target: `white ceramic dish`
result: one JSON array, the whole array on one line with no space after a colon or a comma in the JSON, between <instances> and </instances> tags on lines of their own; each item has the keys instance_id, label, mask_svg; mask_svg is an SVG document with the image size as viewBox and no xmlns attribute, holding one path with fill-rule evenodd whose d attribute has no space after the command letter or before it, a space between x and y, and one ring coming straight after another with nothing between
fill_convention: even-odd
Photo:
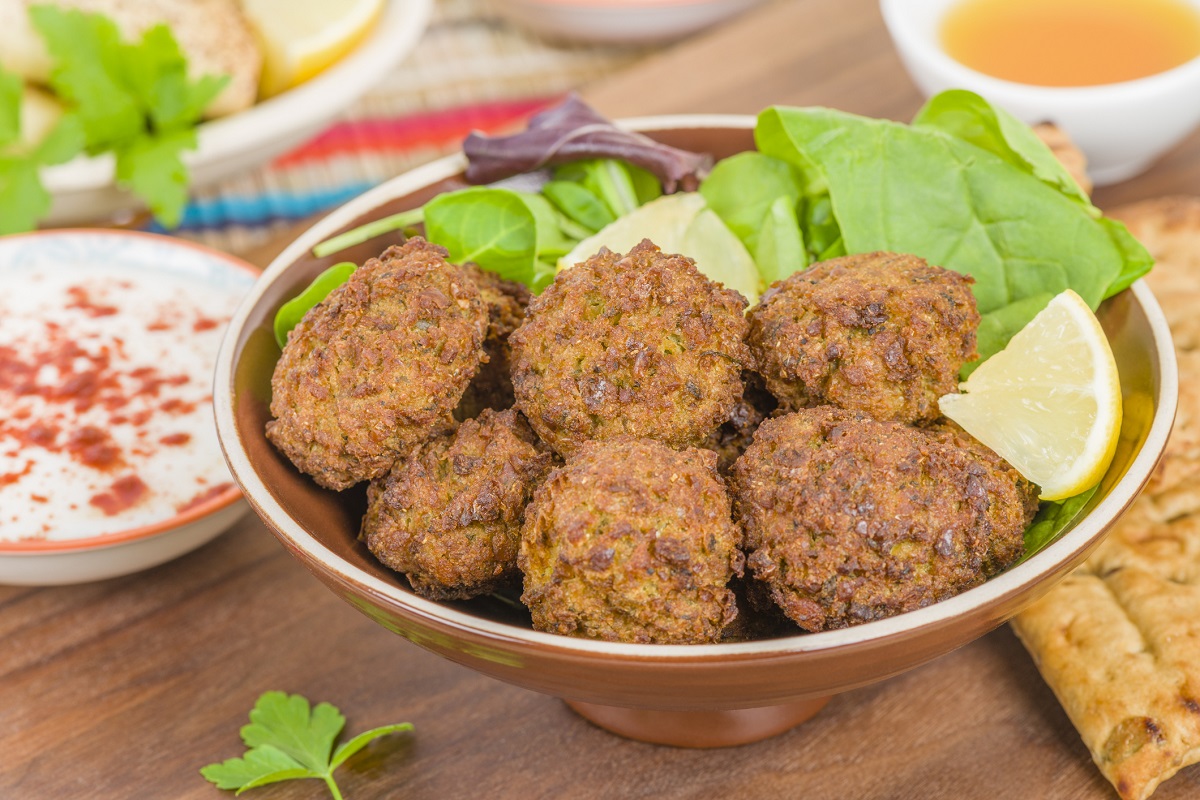
<instances>
[{"instance_id":1,"label":"white ceramic dish","mask_svg":"<svg viewBox=\"0 0 1200 800\"><path fill-rule=\"evenodd\" d=\"M142 511L113 522L113 530L76 526L73 531L50 526L44 537L0 541L0 583L27 585L67 584L114 577L160 564L202 545L229 527L248 509L221 462L214 429L205 412L206 403L190 411L198 436L210 433L215 460L201 456L205 483L172 479L171 488L177 491L176 483L193 487L183 492L200 492L192 502L163 501L164 511ZM250 291L259 273L253 266L227 255L177 239L133 232L98 230L57 230L0 238L0 285L19 286L19 276L51 273L57 265L72 270L71 275L119 276L118 285L127 287L139 273L165 277L159 282L191 295L225 298L222 316L227 315L239 299ZM27 502L21 479L0 482L0 504ZM175 375L197 361L181 348L163 375ZM192 390L202 399L211 385L211 373L203 367L203 374L193 375ZM6 512L14 519L54 519L52 512L29 512L22 517L17 505ZM49 498L49 505L58 510L76 499L59 494ZM155 308L152 312L182 319L184 308ZM175 411L165 412L167 430L176 430L181 423ZM59 443L79 428L78 424L52 434ZM17 450L18 461L37 461L28 449ZM159 467L160 475L145 474L152 487L158 485L166 471ZM164 398L154 391L155 408L166 408ZM203 330L221 335L215 319ZM153 438L164 426L145 425ZM63 418L59 412L46 423L57 426ZM73 328L68 341L81 341ZM114 337L116 348L131 346ZM198 342L200 333L187 333L187 337ZM198 474L181 469L180 478ZM182 456L168 454L163 457L176 461ZM83 520L78 525L93 525L94 520ZM100 319L116 319L100 312Z\"/></svg>"},{"instance_id":2,"label":"white ceramic dish","mask_svg":"<svg viewBox=\"0 0 1200 800\"><path fill-rule=\"evenodd\" d=\"M372 33L358 48L323 73L301 85L239 113L200 125L198 149L184 155L194 189L255 168L314 135L377 83L411 51L426 26L432 7L432 0L389 0L385 12ZM53 196L53 208L44 223L52 225L95 223L143 207L136 197L114 186L114 159L107 155L91 158L81 158L43 171L44 182Z\"/></svg>"},{"instance_id":3,"label":"white ceramic dish","mask_svg":"<svg viewBox=\"0 0 1200 800\"><path fill-rule=\"evenodd\" d=\"M545 36L553 38L614 44L637 44L660 43L684 37L736 15L758 4L762 0L491 0L492 7L515 22Z\"/></svg>"},{"instance_id":4,"label":"white ceramic dish","mask_svg":"<svg viewBox=\"0 0 1200 800\"><path fill-rule=\"evenodd\" d=\"M1136 175L1200 125L1200 104L1194 101L1200 93L1200 57L1175 68L1146 78L1107 85L1082 87L1049 87L1025 85L997 79L968 68L943 52L938 35L945 12L962 0L881 0L882 15L899 53L912 78L927 96L951 88L965 88L976 92L1029 123L1054 122L1065 130L1088 157L1089 173L1097 185L1111 184ZM1199 8L1200 0L1185 0Z\"/></svg>"}]
</instances>

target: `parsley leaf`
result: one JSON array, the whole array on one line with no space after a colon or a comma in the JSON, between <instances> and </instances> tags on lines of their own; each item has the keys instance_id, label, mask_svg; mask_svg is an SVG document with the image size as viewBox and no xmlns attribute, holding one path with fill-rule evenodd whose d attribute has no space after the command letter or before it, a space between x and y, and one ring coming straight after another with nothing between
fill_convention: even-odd
<instances>
[{"instance_id":1,"label":"parsley leaf","mask_svg":"<svg viewBox=\"0 0 1200 800\"><path fill-rule=\"evenodd\" d=\"M413 730L410 723L402 723L376 728L358 735L334 749L334 745L345 724L345 718L335 706L323 702L312 708L305 697L271 690L260 696L249 716L250 724L241 728L241 736L248 749L244 756L204 767L199 772L220 789L237 790L238 794L249 789L286 780L312 778L324 780L334 798L342 800L342 795L332 776L334 770L371 741L388 734Z\"/></svg>"},{"instance_id":2,"label":"parsley leaf","mask_svg":"<svg viewBox=\"0 0 1200 800\"><path fill-rule=\"evenodd\" d=\"M184 151L196 148L195 128L204 110L228 83L228 77L205 76L196 81L188 80L186 59L169 29L161 24L144 32L139 42L125 43L116 24L106 16L48 5L34 5L29 10L33 24L44 39L54 64L50 80L53 89L70 107L84 136L84 148L92 155L113 150L117 164L117 182L141 197L164 227L178 226L187 198L188 172L181 158Z\"/></svg>"},{"instance_id":3,"label":"parsley leaf","mask_svg":"<svg viewBox=\"0 0 1200 800\"><path fill-rule=\"evenodd\" d=\"M20 135L20 111L23 83L20 77L0 70L0 149L16 141Z\"/></svg>"},{"instance_id":4,"label":"parsley leaf","mask_svg":"<svg viewBox=\"0 0 1200 800\"><path fill-rule=\"evenodd\" d=\"M36 163L27 158L6 157L0 156L0 221L0 235L27 231L33 228L37 220L49 211L51 200L50 196L41 183Z\"/></svg>"}]
</instances>

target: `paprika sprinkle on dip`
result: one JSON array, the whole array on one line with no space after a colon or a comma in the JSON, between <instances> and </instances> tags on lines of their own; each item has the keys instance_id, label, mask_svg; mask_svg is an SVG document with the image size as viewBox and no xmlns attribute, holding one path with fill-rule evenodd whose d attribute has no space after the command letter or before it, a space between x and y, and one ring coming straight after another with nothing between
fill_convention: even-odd
<instances>
[{"instance_id":1,"label":"paprika sprinkle on dip","mask_svg":"<svg viewBox=\"0 0 1200 800\"><path fill-rule=\"evenodd\" d=\"M240 296L172 272L65 263L51 269L5 270L0 295L0 541L69 540L98 536L166 520L232 486L216 438L211 409L212 375L221 336Z\"/></svg>"}]
</instances>

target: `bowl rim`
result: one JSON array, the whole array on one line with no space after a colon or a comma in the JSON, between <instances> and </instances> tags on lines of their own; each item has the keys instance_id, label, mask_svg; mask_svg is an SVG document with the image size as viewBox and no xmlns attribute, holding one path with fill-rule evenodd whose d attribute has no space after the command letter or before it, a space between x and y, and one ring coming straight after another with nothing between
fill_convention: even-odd
<instances>
[{"instance_id":1,"label":"bowl rim","mask_svg":"<svg viewBox=\"0 0 1200 800\"><path fill-rule=\"evenodd\" d=\"M299 85L238 112L203 122L197 126L197 148L183 153L183 162L191 170L254 150L336 113L373 86L410 52L427 26L434 0L385 0L385 7L371 34L349 53L319 74ZM51 194L94 190L113 185L115 176L115 160L110 153L92 157L81 156L66 163L45 168L41 174Z\"/></svg>"},{"instance_id":2,"label":"bowl rim","mask_svg":"<svg viewBox=\"0 0 1200 800\"><path fill-rule=\"evenodd\" d=\"M485 619L406 592L336 556L289 516L250 463L236 424L234 396L235 357L249 333L244 326L264 293L294 260L362 215L390 200L462 173L467 161L461 152L406 172L346 203L310 227L272 261L230 320L218 354L214 400L218 435L230 469L253 509L288 548L319 564L308 568L403 609L403 613L425 624L448 626L466 634L494 642L551 650L560 655L584 657L605 656L636 662L708 663L742 659L779 657L873 644L939 626L975 608L990 605L1049 575L1056 567L1090 548L1099 531L1101 519L1117 519L1139 494L1139 490L1157 464L1174 421L1179 387L1174 350L1167 322L1153 294L1141 279L1129 287L1145 314L1154 337L1159 378L1159 402L1142 448L1109 494L1071 530L1033 556L976 587L921 609L843 629L746 642L707 644L637 644L596 641L536 631ZM697 128L754 129L754 115L703 115L665 115L616 120L620 126L643 132Z\"/></svg>"},{"instance_id":3,"label":"bowl rim","mask_svg":"<svg viewBox=\"0 0 1200 800\"><path fill-rule=\"evenodd\" d=\"M100 535L66 540L0 540L0 557L14 556L62 554L104 549L152 537L189 524L229 507L241 499L242 493L236 480L233 485L212 497L172 516L159 521ZM169 247L180 247L194 251L248 275L256 281L262 273L257 267L233 255L191 241L148 232L113 229L96 229L75 227L32 231L3 237L5 243L20 239L49 238L83 235L146 240Z\"/></svg>"},{"instance_id":4,"label":"bowl rim","mask_svg":"<svg viewBox=\"0 0 1200 800\"><path fill-rule=\"evenodd\" d=\"M1043 86L1017 82L995 77L966 66L949 55L935 40L931 41L920 29L914 18L911 0L880 0L880 9L884 22L898 49L907 56L919 59L928 67L950 77L951 83L997 99L1019 97L1025 100L1074 107L1142 99L1188 91L1200 78L1200 54L1173 68L1135 79L1104 84L1080 86ZM1199 17L1200 3L1196 0L1183 0ZM964 0L935 0L948 6L960 4ZM943 17L948 8L938 13Z\"/></svg>"}]
</instances>

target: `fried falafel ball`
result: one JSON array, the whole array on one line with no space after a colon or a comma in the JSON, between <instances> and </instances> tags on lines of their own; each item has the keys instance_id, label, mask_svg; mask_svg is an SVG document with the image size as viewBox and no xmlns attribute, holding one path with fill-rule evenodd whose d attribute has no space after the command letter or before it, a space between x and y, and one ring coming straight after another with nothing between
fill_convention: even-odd
<instances>
[{"instance_id":1,"label":"fried falafel ball","mask_svg":"<svg viewBox=\"0 0 1200 800\"><path fill-rule=\"evenodd\" d=\"M653 440L622 438L584 444L563 468L556 469L539 489L526 512L518 561L524 576L523 602L531 609L535 629L572 636L637 643L715 643L738 613L728 582L742 573L741 532L731 519L731 505L724 483L715 472L715 453L693 448L679 453Z\"/></svg>"},{"instance_id":2,"label":"fried falafel ball","mask_svg":"<svg viewBox=\"0 0 1200 800\"><path fill-rule=\"evenodd\" d=\"M828 404L868 413L878 419L912 422L933 420L940 415L937 400L942 395L957 391L957 375L963 364L976 357L976 331L980 319L968 276L928 264L916 256L877 252L847 256L819 263L771 286L750 314L749 342L768 389L785 405L792 409Z\"/></svg>"},{"instance_id":3,"label":"fried falafel ball","mask_svg":"<svg viewBox=\"0 0 1200 800\"><path fill-rule=\"evenodd\" d=\"M401 246L390 247L378 258L370 259L321 303L311 309L291 333L272 377L271 421L266 424L267 438L300 469L326 488L340 490L384 474L409 448L452 427L451 414L480 364L488 316L477 287L463 271L445 260L446 250L415 237Z\"/></svg>"},{"instance_id":4,"label":"fried falafel ball","mask_svg":"<svg viewBox=\"0 0 1200 800\"><path fill-rule=\"evenodd\" d=\"M776 602L797 625L809 631L846 627L923 607L979 584L1014 563L1023 553L1023 534L1036 509L1028 483L979 454L911 427L828 406L799 411L762 422L752 445L734 467L731 484L746 537L747 561L756 577L767 583Z\"/></svg>"},{"instance_id":5,"label":"fried falafel ball","mask_svg":"<svg viewBox=\"0 0 1200 800\"><path fill-rule=\"evenodd\" d=\"M956 423L946 418L941 418L919 429L935 440L964 450L983 463L993 472L998 475L1003 475L1017 487L1018 498L1021 504L1020 515L1022 519L1032 519L1039 507L1039 490L1037 486L1026 479L1001 456L969 433Z\"/></svg>"},{"instance_id":6,"label":"fried falafel ball","mask_svg":"<svg viewBox=\"0 0 1200 800\"><path fill-rule=\"evenodd\" d=\"M513 406L514 398L511 376L511 351L508 341L509 335L522 324L531 294L524 285L503 279L494 273L468 263L463 268L476 284L488 312L489 323L483 349L487 358L468 387L454 413L455 418L460 421L477 417L483 409L503 410Z\"/></svg>"},{"instance_id":7,"label":"fried falafel ball","mask_svg":"<svg viewBox=\"0 0 1200 800\"><path fill-rule=\"evenodd\" d=\"M646 239L624 256L602 249L597 255L558 274L553 284L529 304L525 323L511 335L515 402L541 438L563 456L568 456L584 442L625 435L652 438L678 448L698 444L729 417L742 394L741 370L751 363L746 343L745 298L700 274L691 258L664 254Z\"/></svg>"},{"instance_id":8,"label":"fried falafel ball","mask_svg":"<svg viewBox=\"0 0 1200 800\"><path fill-rule=\"evenodd\" d=\"M465 421L456 432L421 444L368 487L368 506L360 535L374 555L387 566L406 574L415 593L431 599L465 599L487 593L518 578L517 553L524 510L536 486L550 470L553 456L539 443L523 418L513 409L497 412L486 408L477 419Z\"/></svg>"}]
</instances>

